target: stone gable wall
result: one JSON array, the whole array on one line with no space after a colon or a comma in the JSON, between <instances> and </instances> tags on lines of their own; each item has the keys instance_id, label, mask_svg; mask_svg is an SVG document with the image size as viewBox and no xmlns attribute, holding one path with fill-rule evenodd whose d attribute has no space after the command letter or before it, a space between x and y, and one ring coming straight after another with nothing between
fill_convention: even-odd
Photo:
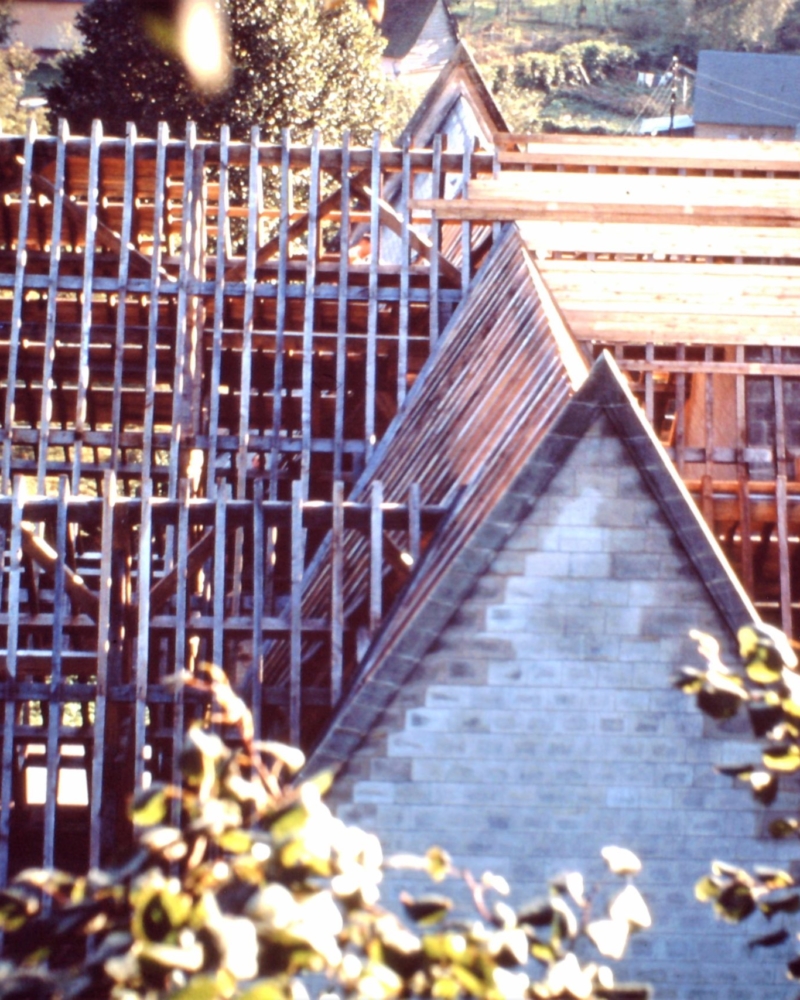
<instances>
[{"instance_id":1,"label":"stone gable wall","mask_svg":"<svg viewBox=\"0 0 800 1000\"><path fill-rule=\"evenodd\" d=\"M745 790L713 772L712 764L753 759L754 744L738 733L710 732L688 698L670 689L669 676L679 665L697 658L686 631L695 626L724 637L724 625L690 563L610 425L604 419L595 424L487 572L337 782L333 797L340 816L379 834L387 851L421 851L438 843L477 873L490 869L508 876L517 903L542 890L545 877L576 866L592 881L604 878L599 849L612 843L630 847L641 856L645 870L637 882L652 907L655 929L635 939L621 977L655 983L658 1000L779 1000L791 994L778 953L747 954L744 935L713 920L710 909L693 902L693 886L714 857L747 864L791 858L793 849L758 837L765 821ZM397 884L390 884L386 898L396 898ZM764 930L754 922L749 937Z\"/></svg>"}]
</instances>

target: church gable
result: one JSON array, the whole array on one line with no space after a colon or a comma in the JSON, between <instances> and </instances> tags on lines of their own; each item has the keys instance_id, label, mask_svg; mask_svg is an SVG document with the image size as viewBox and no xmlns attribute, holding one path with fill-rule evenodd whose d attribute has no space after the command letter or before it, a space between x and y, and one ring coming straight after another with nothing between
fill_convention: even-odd
<instances>
[{"instance_id":1,"label":"church gable","mask_svg":"<svg viewBox=\"0 0 800 1000\"><path fill-rule=\"evenodd\" d=\"M702 715L669 686L673 670L696 656L687 634L690 627L730 636L726 621L612 420L600 410L532 508L509 535L416 670L348 764L334 789L341 815L379 833L388 851L420 851L437 842L478 873L488 867L509 877L518 902L540 889L545 876L569 867L599 876L599 850L609 842L630 846L645 862L640 884L653 910L655 929L635 942L624 975L654 983L659 997L717 996L710 983L724 983L733 963L743 981L764 998L784 995L764 984L764 968L743 958L742 941L693 902L693 885L714 855L754 863L776 859L776 844L757 839L759 816L745 793L711 772L711 763L747 758L748 748L733 737L704 738Z\"/></svg>"}]
</instances>

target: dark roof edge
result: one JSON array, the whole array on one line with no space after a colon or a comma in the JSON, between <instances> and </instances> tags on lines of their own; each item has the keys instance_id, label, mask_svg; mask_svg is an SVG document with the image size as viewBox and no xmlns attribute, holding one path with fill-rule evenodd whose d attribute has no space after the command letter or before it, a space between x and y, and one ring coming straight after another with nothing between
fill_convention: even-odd
<instances>
[{"instance_id":1,"label":"dark roof edge","mask_svg":"<svg viewBox=\"0 0 800 1000\"><path fill-rule=\"evenodd\" d=\"M532 511L538 500L579 441L599 416L608 415L719 611L731 631L759 617L629 389L624 377L609 353L603 351L582 386L564 408L509 487L431 590L429 597L397 638L390 638L386 623L366 654L360 680L334 716L328 731L308 759L303 775L343 765L357 748L447 625L457 604L470 593L476 582L522 520ZM424 586L426 565L436 557L437 542L435 537L410 585ZM447 518L437 533L446 532Z\"/></svg>"},{"instance_id":2,"label":"dark roof edge","mask_svg":"<svg viewBox=\"0 0 800 1000\"><path fill-rule=\"evenodd\" d=\"M631 391L626 379L608 352L602 354L608 380L613 379L622 397L606 404L606 410L669 523L680 539L695 569L733 634L745 621L760 620L758 613L730 565L719 544Z\"/></svg>"}]
</instances>

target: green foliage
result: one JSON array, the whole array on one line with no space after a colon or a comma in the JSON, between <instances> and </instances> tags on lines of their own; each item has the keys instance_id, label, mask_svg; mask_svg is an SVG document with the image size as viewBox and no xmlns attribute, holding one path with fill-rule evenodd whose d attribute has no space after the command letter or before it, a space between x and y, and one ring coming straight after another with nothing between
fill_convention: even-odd
<instances>
[{"instance_id":1,"label":"green foliage","mask_svg":"<svg viewBox=\"0 0 800 1000\"><path fill-rule=\"evenodd\" d=\"M132 120L143 134L153 135L159 121L166 121L175 135L182 137L187 119L196 122L201 135L213 136L224 122L229 124L235 137L246 137L252 125L258 124L266 141L278 140L282 128L291 127L302 141L315 126L337 142L343 130L350 127L357 141L367 141L374 127L379 125L384 85L378 62L384 42L359 0L347 0L326 10L313 0L220 0L227 19L232 69L228 86L218 94L198 91L181 60L144 29L137 6L128 0L90 0L76 19L85 39L83 48L62 58L60 80L46 89L53 116L66 118L74 131L88 133L92 120L99 117L108 133L124 134L125 123Z\"/></svg>"},{"instance_id":2,"label":"green foliage","mask_svg":"<svg viewBox=\"0 0 800 1000\"><path fill-rule=\"evenodd\" d=\"M634 50L625 45L596 40L587 40L566 45L553 52L534 52L527 62L517 61L513 70L514 83L521 88L549 93L559 87L602 83L616 70L632 68L636 64L637 56Z\"/></svg>"},{"instance_id":3,"label":"green foliage","mask_svg":"<svg viewBox=\"0 0 800 1000\"><path fill-rule=\"evenodd\" d=\"M698 707L713 719L724 720L746 711L753 735L761 744L760 759L752 763L722 767L717 770L747 785L756 801L768 807L776 800L782 783L800 773L800 665L789 640L778 630L765 624L743 626L738 633L741 668L732 670L721 661L719 644L710 636L698 632L692 633L707 664L703 669L684 667L674 678L675 686L696 698ZM800 885L792 874L776 868L758 867L752 872L715 860L710 874L699 881L694 892L700 901L711 903L718 917L736 924L758 913L771 922L777 916L800 913ZM776 838L800 838L800 822L796 815L772 821L769 833ZM750 947L774 947L788 940L789 933L784 926L750 940ZM800 955L788 962L789 978L800 979Z\"/></svg>"},{"instance_id":4,"label":"green foliage","mask_svg":"<svg viewBox=\"0 0 800 1000\"><path fill-rule=\"evenodd\" d=\"M10 3L4 3L0 5L0 46L6 46L10 43L11 37L11 32L16 22L12 13Z\"/></svg>"},{"instance_id":5,"label":"green foliage","mask_svg":"<svg viewBox=\"0 0 800 1000\"><path fill-rule=\"evenodd\" d=\"M424 857L402 856L384 861L378 838L337 820L321 799L332 779L329 774L295 785L287 781L303 762L300 752L272 743L255 743L248 710L229 687L222 671L210 667L205 677L188 679L216 702L214 721L236 739L237 750L201 727L191 728L181 757L182 787L156 785L139 794L133 806L137 851L123 868L76 877L53 871L26 870L0 894L0 927L4 931L6 961L0 969L0 997L35 997L44 1000L160 1000L307 1000L310 989L327 998L380 1000L403 997L482 998L489 1000L624 998L642 1000L649 995L646 987L615 987L609 967L577 957L575 946L587 937L604 957L619 958L630 935L651 923L645 902L630 880L640 867L634 855L618 847L603 852L612 875L625 883L612 893L607 917L595 918L580 875L571 872L551 881L547 895L516 910L502 900L509 890L504 880L487 873L479 879L456 869L445 851L433 848ZM479 917L458 918L451 898L440 893L401 896L407 923L380 906L379 889L384 867L425 872L439 888L448 878L464 882Z\"/></svg>"},{"instance_id":6,"label":"green foliage","mask_svg":"<svg viewBox=\"0 0 800 1000\"><path fill-rule=\"evenodd\" d=\"M31 74L38 64L38 60L35 54L19 42L11 42L11 32L15 23L9 4L0 4L0 66L0 127L5 134L19 134L25 132L31 113L24 103L26 78ZM40 131L44 130L45 120L42 112L38 110L34 114Z\"/></svg>"}]
</instances>

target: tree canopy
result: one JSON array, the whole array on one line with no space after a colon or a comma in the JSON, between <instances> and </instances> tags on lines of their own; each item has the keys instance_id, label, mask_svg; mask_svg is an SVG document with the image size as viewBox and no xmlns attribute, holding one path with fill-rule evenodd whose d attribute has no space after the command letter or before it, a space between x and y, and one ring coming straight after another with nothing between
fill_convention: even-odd
<instances>
[{"instance_id":1,"label":"tree canopy","mask_svg":"<svg viewBox=\"0 0 800 1000\"><path fill-rule=\"evenodd\" d=\"M62 58L60 80L46 89L53 118L65 117L74 131L87 133L94 118L102 120L106 133L123 134L126 122L134 122L141 134L154 135L159 121L165 121L173 132L182 136L187 119L196 122L200 135L213 136L224 122L230 125L234 137L244 138L252 125L260 126L264 140L277 140L283 128L291 127L301 140L315 127L336 140L347 127L362 142L380 122L384 91L379 62L384 40L358 0L345 0L335 5L306 0L221 0L221 10L226 19L231 70L227 87L217 93L198 90L181 58L162 35L147 30L138 5L126 0L90 0L76 19L84 38L83 48Z\"/></svg>"}]
</instances>

